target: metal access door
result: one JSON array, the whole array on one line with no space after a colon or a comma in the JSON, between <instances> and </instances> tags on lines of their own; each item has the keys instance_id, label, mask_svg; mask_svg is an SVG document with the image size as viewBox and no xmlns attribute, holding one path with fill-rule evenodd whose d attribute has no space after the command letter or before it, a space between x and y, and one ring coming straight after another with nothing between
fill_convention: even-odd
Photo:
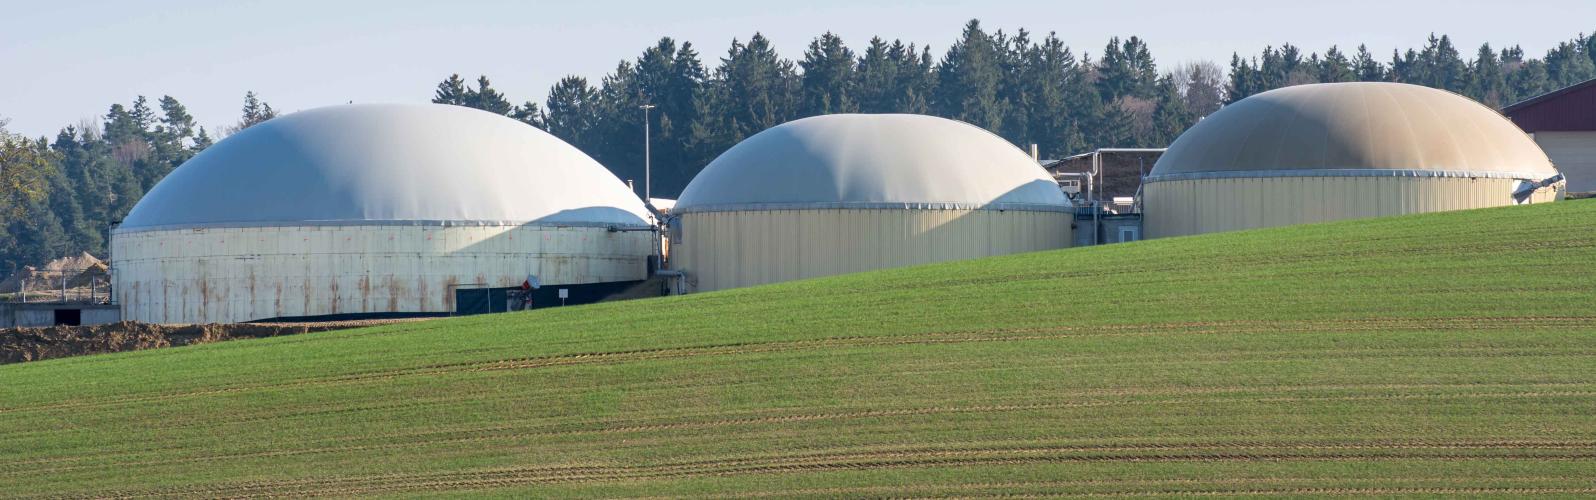
<instances>
[{"instance_id":1,"label":"metal access door","mask_svg":"<svg viewBox=\"0 0 1596 500\"><path fill-rule=\"evenodd\" d=\"M508 296L509 288L462 288L455 290L455 300L456 308L455 315L465 315L507 312L509 308Z\"/></svg>"},{"instance_id":2,"label":"metal access door","mask_svg":"<svg viewBox=\"0 0 1596 500\"><path fill-rule=\"evenodd\" d=\"M1135 226L1121 226L1119 229L1119 242L1130 242L1139 240L1139 232L1140 228Z\"/></svg>"}]
</instances>

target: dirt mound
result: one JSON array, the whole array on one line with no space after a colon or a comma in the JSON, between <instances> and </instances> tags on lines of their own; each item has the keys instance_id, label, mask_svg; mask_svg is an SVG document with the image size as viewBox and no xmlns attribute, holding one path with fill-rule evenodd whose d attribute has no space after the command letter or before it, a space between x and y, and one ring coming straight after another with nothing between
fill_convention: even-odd
<instances>
[{"instance_id":1,"label":"dirt mound","mask_svg":"<svg viewBox=\"0 0 1596 500\"><path fill-rule=\"evenodd\" d=\"M258 338L364 326L364 323L344 322L268 324L247 324L160 325L131 322L121 322L103 325L0 329L0 363L12 363L90 354L149 349L196 344L243 338Z\"/></svg>"}]
</instances>

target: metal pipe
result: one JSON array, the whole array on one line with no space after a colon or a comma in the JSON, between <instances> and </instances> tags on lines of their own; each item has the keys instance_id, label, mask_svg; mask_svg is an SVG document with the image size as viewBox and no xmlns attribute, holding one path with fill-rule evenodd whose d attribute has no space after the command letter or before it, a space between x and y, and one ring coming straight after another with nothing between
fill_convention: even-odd
<instances>
[{"instance_id":1,"label":"metal pipe","mask_svg":"<svg viewBox=\"0 0 1596 500\"><path fill-rule=\"evenodd\" d=\"M649 110L653 109L655 106L651 104L644 104L639 107L644 111L645 161L645 185L644 202L651 202L651 156Z\"/></svg>"},{"instance_id":2,"label":"metal pipe","mask_svg":"<svg viewBox=\"0 0 1596 500\"><path fill-rule=\"evenodd\" d=\"M673 283L673 295L681 295L685 278L685 273L679 270L667 269L658 269L654 272L656 276L666 276L673 277L672 281Z\"/></svg>"}]
</instances>

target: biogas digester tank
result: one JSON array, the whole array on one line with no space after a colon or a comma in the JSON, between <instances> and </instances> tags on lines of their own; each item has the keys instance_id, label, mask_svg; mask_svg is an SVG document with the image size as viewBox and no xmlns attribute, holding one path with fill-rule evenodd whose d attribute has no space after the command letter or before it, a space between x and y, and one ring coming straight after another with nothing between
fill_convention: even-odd
<instances>
[{"instance_id":1,"label":"biogas digester tank","mask_svg":"<svg viewBox=\"0 0 1596 500\"><path fill-rule=\"evenodd\" d=\"M545 285L627 282L645 279L653 245L650 231L618 232L610 228L648 228L648 212L627 186L588 156L553 136L503 116L455 105L339 105L286 115L258 124L213 145L173 171L147 194L112 233L113 291L126 320L160 323L236 322L263 319L337 315L444 313L454 311L454 292L459 287L515 287L534 274Z\"/></svg>"},{"instance_id":2,"label":"biogas digester tank","mask_svg":"<svg viewBox=\"0 0 1596 500\"><path fill-rule=\"evenodd\" d=\"M1499 113L1466 97L1441 90L1407 84L1367 82L1298 85L1257 94L1227 106L1192 126L1167 149L1144 182L1144 224L1147 237L1164 237L1355 218L1545 202L1560 199L1566 184L1543 152L1526 134Z\"/></svg>"},{"instance_id":3,"label":"biogas digester tank","mask_svg":"<svg viewBox=\"0 0 1596 500\"><path fill-rule=\"evenodd\" d=\"M691 181L673 207L672 267L684 272L689 289L705 291L924 263L1066 247L1071 240L1072 206L1054 181L1034 159L1000 137L969 124L936 117L898 114L835 114L795 120L753 135L719 156Z\"/></svg>"}]
</instances>

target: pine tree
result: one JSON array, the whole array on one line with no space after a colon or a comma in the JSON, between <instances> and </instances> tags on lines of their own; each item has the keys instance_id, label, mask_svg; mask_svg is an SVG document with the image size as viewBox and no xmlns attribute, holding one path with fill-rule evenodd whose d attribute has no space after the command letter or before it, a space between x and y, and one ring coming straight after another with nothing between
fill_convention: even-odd
<instances>
[{"instance_id":1,"label":"pine tree","mask_svg":"<svg viewBox=\"0 0 1596 500\"><path fill-rule=\"evenodd\" d=\"M798 110L800 84L793 62L780 58L763 34L756 33L745 46L735 41L717 70L714 85L720 94L719 102L724 108L721 114L726 120L726 133L732 144L757 132L795 118Z\"/></svg>"},{"instance_id":2,"label":"pine tree","mask_svg":"<svg viewBox=\"0 0 1596 500\"><path fill-rule=\"evenodd\" d=\"M894 107L898 113L927 114L931 113L931 101L935 96L938 82L935 70L935 60L931 53L929 46L923 47L917 52L914 43L905 46L895 42L892 52L897 61L899 88L896 93L897 97Z\"/></svg>"},{"instance_id":3,"label":"pine tree","mask_svg":"<svg viewBox=\"0 0 1596 500\"><path fill-rule=\"evenodd\" d=\"M433 98L431 102L438 104L458 105L463 106L467 105L465 84L458 74L453 74L438 85Z\"/></svg>"},{"instance_id":4,"label":"pine tree","mask_svg":"<svg viewBox=\"0 0 1596 500\"><path fill-rule=\"evenodd\" d=\"M521 105L514 107L509 114L511 118L539 129L546 129L546 115L536 102L526 101Z\"/></svg>"},{"instance_id":5,"label":"pine tree","mask_svg":"<svg viewBox=\"0 0 1596 500\"><path fill-rule=\"evenodd\" d=\"M1539 60L1531 60L1527 61L1519 61L1511 66L1515 68L1507 73L1507 85L1512 95L1508 102L1516 102L1543 94L1557 88L1549 78L1546 64Z\"/></svg>"},{"instance_id":6,"label":"pine tree","mask_svg":"<svg viewBox=\"0 0 1596 500\"><path fill-rule=\"evenodd\" d=\"M890 53L891 48L881 37L873 37L869 42L869 46L859 60L856 67L854 89L858 96L856 100L860 111L868 113L882 113L895 111L894 106L899 88L898 62Z\"/></svg>"},{"instance_id":7,"label":"pine tree","mask_svg":"<svg viewBox=\"0 0 1596 500\"><path fill-rule=\"evenodd\" d=\"M1499 108L1506 105L1508 96L1506 80L1503 71L1502 64L1498 59L1496 53L1487 42L1481 45L1477 52L1475 59L1470 63L1468 70L1468 82L1465 87L1464 94L1494 108Z\"/></svg>"},{"instance_id":8,"label":"pine tree","mask_svg":"<svg viewBox=\"0 0 1596 500\"><path fill-rule=\"evenodd\" d=\"M237 133L257 124L261 123L276 117L277 113L270 105L262 100L252 91L247 91L244 105L241 111L241 120L232 128L231 133Z\"/></svg>"},{"instance_id":9,"label":"pine tree","mask_svg":"<svg viewBox=\"0 0 1596 500\"><path fill-rule=\"evenodd\" d=\"M464 106L470 107L501 115L509 116L516 108L507 100L503 94L492 88L489 79L484 75L479 77L476 88L466 90L464 97Z\"/></svg>"},{"instance_id":10,"label":"pine tree","mask_svg":"<svg viewBox=\"0 0 1596 500\"><path fill-rule=\"evenodd\" d=\"M1095 91L1083 85L1076 67L1076 61L1071 51L1053 32L1025 54L1026 60L1020 80L1025 83L1027 98L1022 105L1028 127L1020 143L1037 143L1039 153L1049 158L1063 157L1073 152L1073 148L1080 147L1078 136L1070 137L1070 128L1073 123L1069 104L1073 93Z\"/></svg>"},{"instance_id":11,"label":"pine tree","mask_svg":"<svg viewBox=\"0 0 1596 500\"><path fill-rule=\"evenodd\" d=\"M1233 103L1260 92L1264 91L1261 72L1257 68L1256 61L1244 59L1234 52L1230 63L1229 80L1224 91L1226 104Z\"/></svg>"},{"instance_id":12,"label":"pine tree","mask_svg":"<svg viewBox=\"0 0 1596 500\"><path fill-rule=\"evenodd\" d=\"M1000 130L1004 110L998 96L999 79L1003 76L998 59L998 50L991 37L982 30L978 20L972 20L966 24L962 38L951 47L936 70L938 82L933 107L938 115L963 121L991 130Z\"/></svg>"},{"instance_id":13,"label":"pine tree","mask_svg":"<svg viewBox=\"0 0 1596 500\"><path fill-rule=\"evenodd\" d=\"M1372 82L1385 81L1387 77L1385 67L1377 60L1372 55L1368 50L1366 45L1360 44L1357 53L1352 62L1356 72L1356 77L1358 81Z\"/></svg>"},{"instance_id":14,"label":"pine tree","mask_svg":"<svg viewBox=\"0 0 1596 500\"><path fill-rule=\"evenodd\" d=\"M1186 107L1184 98L1175 82L1173 75L1166 75L1157 82L1157 94L1156 107L1152 117L1153 127L1150 143L1154 145L1167 145L1171 143L1195 121L1195 117Z\"/></svg>"},{"instance_id":15,"label":"pine tree","mask_svg":"<svg viewBox=\"0 0 1596 500\"><path fill-rule=\"evenodd\" d=\"M1357 81L1359 77L1351 61L1335 46L1331 46L1325 53L1324 57L1318 62L1318 81L1324 83Z\"/></svg>"},{"instance_id":16,"label":"pine tree","mask_svg":"<svg viewBox=\"0 0 1596 500\"><path fill-rule=\"evenodd\" d=\"M1585 44L1578 40L1571 42L1560 42L1558 46L1548 51L1544 59L1548 80L1553 88L1565 87L1586 81L1596 77L1596 65L1590 56L1585 53Z\"/></svg>"},{"instance_id":17,"label":"pine tree","mask_svg":"<svg viewBox=\"0 0 1596 500\"><path fill-rule=\"evenodd\" d=\"M1011 38L1000 29L993 37L998 57L998 66L1002 76L998 81L997 96L1003 115L1001 120L1002 126L993 132L1015 144L1022 145L1036 142L1031 133L1030 112L1034 98L1033 89L1026 81L1032 54L1037 48L1031 40L1028 30L1020 29Z\"/></svg>"},{"instance_id":18,"label":"pine tree","mask_svg":"<svg viewBox=\"0 0 1596 500\"><path fill-rule=\"evenodd\" d=\"M855 97L855 53L847 48L841 38L828 31L810 43L799 65L803 70L802 79L803 105L799 115L808 116L823 114L857 112L859 107Z\"/></svg>"},{"instance_id":19,"label":"pine tree","mask_svg":"<svg viewBox=\"0 0 1596 500\"><path fill-rule=\"evenodd\" d=\"M598 120L598 91L587 84L586 78L573 75L562 79L551 88L546 102L547 108L546 128L551 134L586 151L593 151L599 144L591 139L590 133Z\"/></svg>"},{"instance_id":20,"label":"pine tree","mask_svg":"<svg viewBox=\"0 0 1596 500\"><path fill-rule=\"evenodd\" d=\"M1437 37L1432 33L1425 48L1418 54L1416 67L1408 82L1460 93L1467 82L1467 69L1458 52L1446 35Z\"/></svg>"},{"instance_id":21,"label":"pine tree","mask_svg":"<svg viewBox=\"0 0 1596 500\"><path fill-rule=\"evenodd\" d=\"M198 127L198 132L194 140L193 151L196 153L203 151L213 145L213 139L208 134L206 130L203 126Z\"/></svg>"},{"instance_id":22,"label":"pine tree","mask_svg":"<svg viewBox=\"0 0 1596 500\"><path fill-rule=\"evenodd\" d=\"M1419 84L1428 78L1423 73L1423 67L1416 51L1410 49L1404 54L1394 50L1387 74L1388 79L1393 82Z\"/></svg>"}]
</instances>

